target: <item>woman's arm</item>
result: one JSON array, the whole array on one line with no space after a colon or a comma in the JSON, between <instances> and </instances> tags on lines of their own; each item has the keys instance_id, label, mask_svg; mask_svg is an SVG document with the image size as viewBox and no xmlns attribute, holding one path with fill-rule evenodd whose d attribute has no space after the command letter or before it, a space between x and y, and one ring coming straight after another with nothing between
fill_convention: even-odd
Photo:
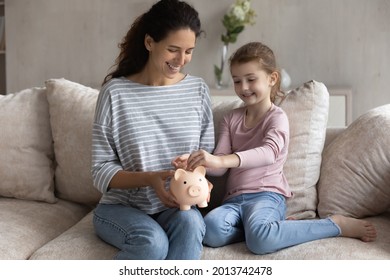
<instances>
[{"instance_id":1,"label":"woman's arm","mask_svg":"<svg viewBox=\"0 0 390 280\"><path fill-rule=\"evenodd\" d=\"M163 204L169 207L179 207L173 196L169 192L165 190L165 181L174 175L174 171L172 170L163 171L147 172L133 172L121 170L116 173L112 178L109 184L109 188L120 189L127 189L144 187L149 186L153 187L157 195Z\"/></svg>"},{"instance_id":2,"label":"woman's arm","mask_svg":"<svg viewBox=\"0 0 390 280\"><path fill-rule=\"evenodd\" d=\"M174 171L172 170L151 172L133 172L121 170L116 173L112 178L109 184L109 188L122 189L127 189L143 187L150 186L159 185L160 181L164 182L170 177L174 175Z\"/></svg>"}]
</instances>

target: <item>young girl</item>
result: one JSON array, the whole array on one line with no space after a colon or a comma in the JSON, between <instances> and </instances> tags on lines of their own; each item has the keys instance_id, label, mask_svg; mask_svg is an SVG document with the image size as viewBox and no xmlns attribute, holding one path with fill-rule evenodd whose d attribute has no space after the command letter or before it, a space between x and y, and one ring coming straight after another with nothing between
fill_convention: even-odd
<instances>
[{"instance_id":1,"label":"young girl","mask_svg":"<svg viewBox=\"0 0 390 280\"><path fill-rule=\"evenodd\" d=\"M121 50L117 60L116 69L106 77L97 102L93 130L92 155L92 173L95 185L103 194L99 204L94 213L94 227L98 236L119 249L116 259L200 259L205 228L203 217L195 207L188 211L180 211L173 197L168 191L168 179L172 174L171 159L176 155L200 149L212 151L214 147L214 132L212 114L208 87L201 78L183 74L181 69L191 60L196 41L201 32L201 26L197 11L186 2L175 0L161 0L155 4L135 21L120 45Z\"/></svg>"},{"instance_id":2,"label":"young girl","mask_svg":"<svg viewBox=\"0 0 390 280\"><path fill-rule=\"evenodd\" d=\"M292 195L283 171L283 166L287 157L289 141L289 125L287 116L282 109L273 104L276 95L279 91L280 77L272 50L257 41L241 46L230 58L230 68L236 94L243 100L246 106L234 110L225 116L220 128L219 141L213 155L203 150L194 151L189 157L183 156L175 161L176 165L186 164L189 171L200 165L208 167L208 173L215 176L224 174L230 168L223 205L213 210L205 216L206 230L204 244L213 247L218 247L245 240L248 248L255 254L264 254L274 252L283 248L318 239L339 236L358 238L364 241L373 241L376 237L376 231L372 223L338 215L319 220L285 220L286 199Z\"/></svg>"}]
</instances>

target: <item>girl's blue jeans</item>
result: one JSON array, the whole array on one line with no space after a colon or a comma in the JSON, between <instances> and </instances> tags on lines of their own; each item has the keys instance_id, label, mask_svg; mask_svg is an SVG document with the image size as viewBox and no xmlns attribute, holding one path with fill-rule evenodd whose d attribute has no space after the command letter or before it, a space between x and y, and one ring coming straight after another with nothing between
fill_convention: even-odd
<instances>
[{"instance_id":1,"label":"girl's blue jeans","mask_svg":"<svg viewBox=\"0 0 390 280\"><path fill-rule=\"evenodd\" d=\"M205 226L203 218L201 214L195 207L187 211L181 211L176 208L172 208L155 215L149 215L137 209L128 206L120 205L111 205L99 204L95 210L94 215L94 225L97 235L106 242L120 249L114 259L150 259L154 260L169 259L200 259L203 246L202 242L205 232Z\"/></svg>"},{"instance_id":2,"label":"girl's blue jeans","mask_svg":"<svg viewBox=\"0 0 390 280\"><path fill-rule=\"evenodd\" d=\"M338 236L340 233L340 229L330 218L311 220L285 220L286 204L284 196L271 192L261 192L250 194L243 194L232 198L210 212L205 216L206 232L204 239L204 244L211 247L219 247L236 242L245 241L249 250L255 254L265 254L277 251L284 248L310 241L325 238Z\"/></svg>"}]
</instances>

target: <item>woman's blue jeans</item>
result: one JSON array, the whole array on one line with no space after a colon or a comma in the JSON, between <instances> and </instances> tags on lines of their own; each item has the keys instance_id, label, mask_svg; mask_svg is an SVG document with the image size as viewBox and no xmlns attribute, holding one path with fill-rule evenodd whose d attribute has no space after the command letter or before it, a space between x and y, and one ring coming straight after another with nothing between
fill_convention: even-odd
<instances>
[{"instance_id":1,"label":"woman's blue jeans","mask_svg":"<svg viewBox=\"0 0 390 280\"><path fill-rule=\"evenodd\" d=\"M236 242L245 241L249 250L255 254L265 254L277 251L284 248L310 241L325 238L337 236L341 233L340 229L330 218L313 220L285 220L286 204L284 196L271 192L260 192L251 194L244 194L231 198L222 205L216 208L207 214L204 219L206 224L206 233L204 239L204 244L211 247L219 247Z\"/></svg>"},{"instance_id":2,"label":"woman's blue jeans","mask_svg":"<svg viewBox=\"0 0 390 280\"><path fill-rule=\"evenodd\" d=\"M200 259L201 253L203 248L202 242L205 232L205 226L203 218L201 214L195 207L187 211L181 211L176 208L172 208L155 215L149 215L137 209L128 206L120 205L111 205L99 204L95 210L94 215L94 225L97 235L106 242L120 249L114 259L134 259L138 260L145 259L155 260L168 259Z\"/></svg>"}]
</instances>

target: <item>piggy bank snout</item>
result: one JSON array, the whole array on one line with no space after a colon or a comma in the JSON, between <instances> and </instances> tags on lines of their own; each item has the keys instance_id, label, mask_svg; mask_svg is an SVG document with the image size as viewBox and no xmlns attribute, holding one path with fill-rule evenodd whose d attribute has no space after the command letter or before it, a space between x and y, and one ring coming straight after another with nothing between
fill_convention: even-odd
<instances>
[{"instance_id":1,"label":"piggy bank snout","mask_svg":"<svg viewBox=\"0 0 390 280\"><path fill-rule=\"evenodd\" d=\"M198 197L201 193L201 187L199 186L193 185L195 186L190 186L188 189L188 195L191 197Z\"/></svg>"}]
</instances>

